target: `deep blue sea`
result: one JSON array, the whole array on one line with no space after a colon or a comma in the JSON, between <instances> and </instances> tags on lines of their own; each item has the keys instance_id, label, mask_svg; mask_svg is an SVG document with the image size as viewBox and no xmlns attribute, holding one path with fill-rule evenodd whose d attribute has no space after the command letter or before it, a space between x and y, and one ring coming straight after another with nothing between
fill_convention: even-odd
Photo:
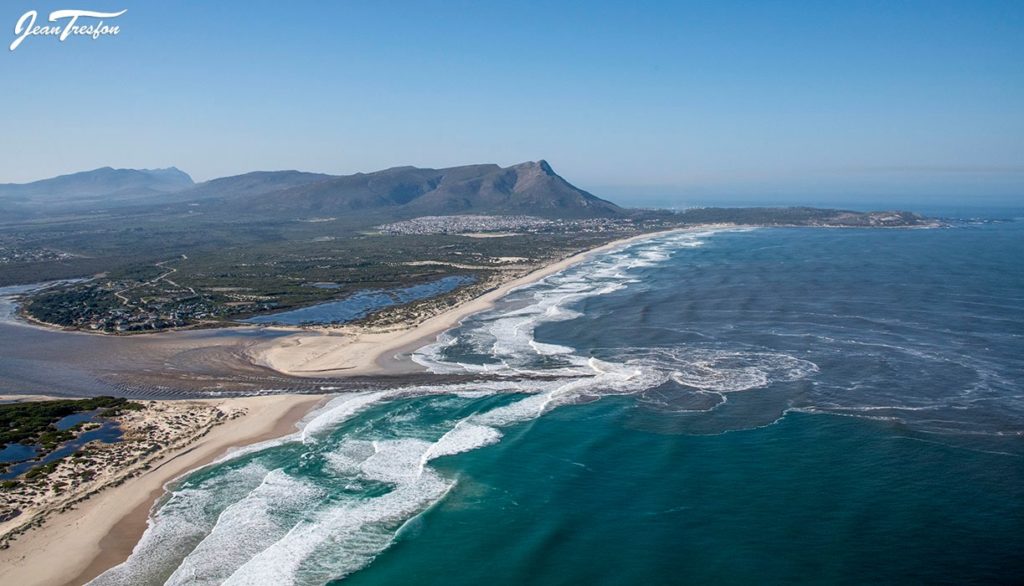
<instances>
[{"instance_id":1,"label":"deep blue sea","mask_svg":"<svg viewBox=\"0 0 1024 586\"><path fill-rule=\"evenodd\" d=\"M417 362L438 373L488 373L493 381L345 394L309 417L300 433L241 451L178 482L156 511L150 528L128 562L100 577L96 584L434 584L443 585L684 584L1011 584L1024 582L1024 219L993 223L960 222L943 229L755 229L681 233L654 238L602 255L512 294L492 310L472 317L414 355Z\"/></svg>"}]
</instances>

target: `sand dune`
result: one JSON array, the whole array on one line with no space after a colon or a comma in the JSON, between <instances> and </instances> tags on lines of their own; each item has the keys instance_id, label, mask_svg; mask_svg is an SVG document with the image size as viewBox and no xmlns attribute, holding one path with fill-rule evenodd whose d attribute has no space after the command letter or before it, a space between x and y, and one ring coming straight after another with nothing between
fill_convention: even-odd
<instances>
[{"instance_id":1,"label":"sand dune","mask_svg":"<svg viewBox=\"0 0 1024 586\"><path fill-rule=\"evenodd\" d=\"M225 454L228 449L287 434L294 429L297 422L324 397L307 395L275 395L212 400L216 402L230 401L233 407L245 407L247 414L214 427L208 434L187 446L168 454L155 466L142 474L101 492L70 510L52 516L41 526L19 536L9 549L0 551L0 583L24 586L66 584L81 584L126 559L145 529L150 508L163 492L166 483Z\"/></svg>"},{"instance_id":2,"label":"sand dune","mask_svg":"<svg viewBox=\"0 0 1024 586\"><path fill-rule=\"evenodd\" d=\"M300 419L323 398L304 394L218 399L246 406L248 414L218 426L200 440L167 455L157 466L115 487L107 489L69 511L53 516L45 524L19 537L8 550L0 551L0 583L28 586L38 584L82 584L126 559L146 528L149 511L168 482L225 454L230 447L242 446L289 433ZM512 289L530 284L582 261L593 254L657 235L654 233L622 239L564 259L507 282L448 311L429 318L413 326L382 331L353 328L312 333L306 330L252 347L248 352L253 362L288 375L316 377L388 374L420 370L404 354L436 339L439 334L455 326L466 317L488 309Z\"/></svg>"}]
</instances>

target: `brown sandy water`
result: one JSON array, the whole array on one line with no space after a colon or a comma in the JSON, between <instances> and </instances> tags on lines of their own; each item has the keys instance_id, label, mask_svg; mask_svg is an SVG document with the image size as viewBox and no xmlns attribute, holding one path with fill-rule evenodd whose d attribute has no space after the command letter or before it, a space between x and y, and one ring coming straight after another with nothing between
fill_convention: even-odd
<instances>
[{"instance_id":1,"label":"brown sandy water","mask_svg":"<svg viewBox=\"0 0 1024 586\"><path fill-rule=\"evenodd\" d=\"M248 327L166 332L120 336L67 331L28 324L14 317L14 305L5 288L0 288L0 395L94 396L107 394L139 398L163 399L243 393L247 394L268 392L311 393L334 392L410 383L429 375L338 378L334 377L314 378L292 377L252 363L247 352L253 346L294 332L258 327Z\"/></svg>"}]
</instances>

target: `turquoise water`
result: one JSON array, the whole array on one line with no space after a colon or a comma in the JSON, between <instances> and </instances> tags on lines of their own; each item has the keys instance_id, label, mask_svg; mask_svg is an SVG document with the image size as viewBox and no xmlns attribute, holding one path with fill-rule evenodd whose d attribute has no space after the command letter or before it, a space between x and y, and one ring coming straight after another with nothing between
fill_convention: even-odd
<instances>
[{"instance_id":1,"label":"turquoise water","mask_svg":"<svg viewBox=\"0 0 1024 586\"><path fill-rule=\"evenodd\" d=\"M1024 263L1024 223L967 223L940 230L758 229L679 234L653 239L599 257L510 295L490 312L475 316L416 353L415 360L437 373L487 374L493 380L346 394L310 416L296 435L252 447L181 480L158 507L150 528L128 562L98 578L96 584L476 584L1019 583L1024 577Z\"/></svg>"},{"instance_id":2,"label":"turquoise water","mask_svg":"<svg viewBox=\"0 0 1024 586\"><path fill-rule=\"evenodd\" d=\"M356 585L402 584L414 575L416 584L600 584L981 583L1012 582L1024 572L1020 552L1024 502L1020 463L1001 455L972 452L912 439L885 424L832 416L791 415L775 426L717 436L663 435L644 431L646 415L619 398L552 414L508 435L501 444L437 464L440 470L459 478L459 489L407 528L402 537L367 569L344 582Z\"/></svg>"}]
</instances>

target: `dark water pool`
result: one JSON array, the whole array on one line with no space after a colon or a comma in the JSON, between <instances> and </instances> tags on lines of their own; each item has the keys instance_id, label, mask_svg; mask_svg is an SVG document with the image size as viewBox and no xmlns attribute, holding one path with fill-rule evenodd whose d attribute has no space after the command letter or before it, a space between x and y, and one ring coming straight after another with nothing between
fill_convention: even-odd
<instances>
[{"instance_id":1,"label":"dark water pool","mask_svg":"<svg viewBox=\"0 0 1024 586\"><path fill-rule=\"evenodd\" d=\"M385 308L428 298L450 292L461 286L472 282L474 278L467 276L449 276L428 283L395 289L362 291L341 300L322 303L308 307L267 315L256 316L242 321L246 323L261 324L301 325L307 324L346 323L363 317L371 313Z\"/></svg>"},{"instance_id":2,"label":"dark water pool","mask_svg":"<svg viewBox=\"0 0 1024 586\"><path fill-rule=\"evenodd\" d=\"M7 463L16 462L8 470L0 475L0 480L12 479L34 468L73 454L86 444L96 440L106 443L115 443L121 439L122 433L118 424L114 421L97 417L97 411L72 414L63 418L56 423L57 428L61 430L68 429L79 423L94 421L100 424L98 428L81 433L78 437L63 444L57 449L38 460L34 459L39 452L39 446L35 445L11 444L0 451L0 462Z\"/></svg>"}]
</instances>

